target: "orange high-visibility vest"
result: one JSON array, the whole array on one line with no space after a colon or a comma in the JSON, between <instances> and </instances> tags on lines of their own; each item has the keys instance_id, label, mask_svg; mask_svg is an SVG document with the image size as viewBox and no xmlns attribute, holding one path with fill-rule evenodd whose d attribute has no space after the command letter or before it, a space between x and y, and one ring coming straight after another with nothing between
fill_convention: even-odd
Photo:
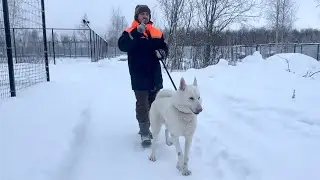
<instances>
[{"instance_id":1,"label":"orange high-visibility vest","mask_svg":"<svg viewBox=\"0 0 320 180\"><path fill-rule=\"evenodd\" d=\"M146 23L146 29L147 30L143 33L145 37L148 37L148 34L146 32L147 31L149 31L151 36L151 38L158 38L160 39L162 37L163 33L158 29L153 26L152 23L148 23L147 25ZM129 33L129 34L132 39L132 37L130 33L133 29L137 27L140 24L135 20L134 20L131 25L131 26L125 29L125 31Z\"/></svg>"}]
</instances>

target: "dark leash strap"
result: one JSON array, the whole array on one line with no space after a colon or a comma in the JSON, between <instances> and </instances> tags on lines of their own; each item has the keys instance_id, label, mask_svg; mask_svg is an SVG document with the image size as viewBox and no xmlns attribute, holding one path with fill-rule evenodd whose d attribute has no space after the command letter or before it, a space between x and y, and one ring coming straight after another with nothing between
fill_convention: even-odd
<instances>
[{"instance_id":1,"label":"dark leash strap","mask_svg":"<svg viewBox=\"0 0 320 180\"><path fill-rule=\"evenodd\" d=\"M176 91L177 91L176 85L175 84L165 64L163 60L163 58L161 54L160 54L158 50L155 51L157 52L155 52L158 59L162 62L163 66L167 73L173 86ZM146 30L147 36L148 34L148 39L151 39L152 38L151 35L150 31Z\"/></svg>"},{"instance_id":2,"label":"dark leash strap","mask_svg":"<svg viewBox=\"0 0 320 180\"><path fill-rule=\"evenodd\" d=\"M162 63L168 75L175 90L177 91L177 89L174 82L173 81L171 76L168 70L167 69L166 65L165 64L161 58L160 60Z\"/></svg>"}]
</instances>

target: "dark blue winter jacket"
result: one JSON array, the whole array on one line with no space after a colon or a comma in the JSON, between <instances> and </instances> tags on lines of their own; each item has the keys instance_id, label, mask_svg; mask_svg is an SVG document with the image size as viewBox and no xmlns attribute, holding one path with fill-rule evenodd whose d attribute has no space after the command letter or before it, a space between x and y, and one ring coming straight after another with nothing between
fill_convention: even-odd
<instances>
[{"instance_id":1,"label":"dark blue winter jacket","mask_svg":"<svg viewBox=\"0 0 320 180\"><path fill-rule=\"evenodd\" d=\"M163 58L168 55L168 48L164 40L162 32L158 29L152 26L152 22L146 24L146 32L140 34L137 30L137 26L140 24L136 21L133 21L132 26L124 30L124 31L118 40L118 46L120 50L127 53L128 57L128 61L129 73L131 78L131 82L132 90L143 91L148 91L163 88L163 81L160 64L159 60ZM156 56L155 51L160 49L164 50L165 54L160 59Z\"/></svg>"}]
</instances>

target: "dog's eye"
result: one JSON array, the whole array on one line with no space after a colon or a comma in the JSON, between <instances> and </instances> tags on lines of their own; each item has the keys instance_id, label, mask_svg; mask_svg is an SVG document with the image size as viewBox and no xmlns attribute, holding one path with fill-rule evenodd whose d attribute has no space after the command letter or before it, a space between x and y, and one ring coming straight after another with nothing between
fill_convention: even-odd
<instances>
[{"instance_id":1,"label":"dog's eye","mask_svg":"<svg viewBox=\"0 0 320 180\"><path fill-rule=\"evenodd\" d=\"M191 100L194 100L194 98L192 97L188 98Z\"/></svg>"}]
</instances>

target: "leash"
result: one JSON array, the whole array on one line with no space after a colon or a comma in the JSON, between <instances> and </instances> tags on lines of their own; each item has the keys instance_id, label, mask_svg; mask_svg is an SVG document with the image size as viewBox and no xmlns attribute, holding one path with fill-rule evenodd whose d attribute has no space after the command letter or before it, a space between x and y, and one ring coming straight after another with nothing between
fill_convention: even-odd
<instances>
[{"instance_id":1,"label":"leash","mask_svg":"<svg viewBox=\"0 0 320 180\"><path fill-rule=\"evenodd\" d=\"M176 85L175 85L174 81L173 81L171 76L164 62L163 63L163 59L160 59L161 63L162 61L163 66L165 69L168 75L175 90L177 91ZM160 57L161 57L160 53L158 52L160 51L156 51L157 56Z\"/></svg>"},{"instance_id":2,"label":"leash","mask_svg":"<svg viewBox=\"0 0 320 180\"><path fill-rule=\"evenodd\" d=\"M162 57L159 51L157 49L155 52L157 57L159 58L163 65L163 66L165 69L168 75L173 86L176 91L177 91L176 85L175 85L174 81L173 81L171 76L164 62L163 63L163 59L160 57ZM152 39L151 38L151 35L149 31L147 29L146 32L148 36L148 38Z\"/></svg>"},{"instance_id":3,"label":"leash","mask_svg":"<svg viewBox=\"0 0 320 180\"><path fill-rule=\"evenodd\" d=\"M175 90L177 91L177 89L174 82L173 81L171 76L169 72L166 67L166 66L161 58L161 61L168 75Z\"/></svg>"}]
</instances>

